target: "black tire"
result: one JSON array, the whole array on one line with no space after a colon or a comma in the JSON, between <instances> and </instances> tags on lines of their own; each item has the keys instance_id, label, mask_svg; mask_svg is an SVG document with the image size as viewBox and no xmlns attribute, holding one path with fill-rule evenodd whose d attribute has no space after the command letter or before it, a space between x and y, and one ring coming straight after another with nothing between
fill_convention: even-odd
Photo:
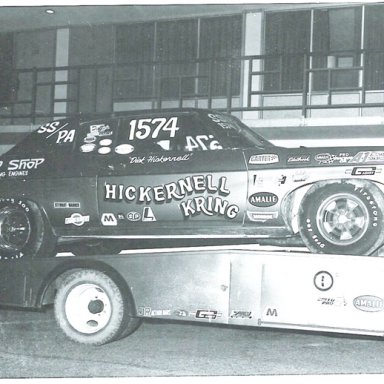
<instances>
[{"instance_id":1,"label":"black tire","mask_svg":"<svg viewBox=\"0 0 384 384\"><path fill-rule=\"evenodd\" d=\"M299 209L299 232L306 246L314 253L346 254L353 255L370 255L384 242L383 217L384 199L382 193L374 184L367 182L345 182L314 185L305 196Z\"/></svg>"},{"instance_id":2,"label":"black tire","mask_svg":"<svg viewBox=\"0 0 384 384\"><path fill-rule=\"evenodd\" d=\"M135 331L139 325L139 320L129 315L129 311L133 305L132 301L115 282L112 278L102 272L90 269L84 269L75 271L66 276L62 282L57 292L54 305L55 316L58 324L62 330L69 338L78 343L92 345L101 345L124 337Z\"/></svg>"},{"instance_id":3,"label":"black tire","mask_svg":"<svg viewBox=\"0 0 384 384\"><path fill-rule=\"evenodd\" d=\"M116 240L97 240L95 241L90 241L75 243L70 246L70 251L76 256L87 256L109 254L118 254L122 250L122 246L120 242Z\"/></svg>"},{"instance_id":4,"label":"black tire","mask_svg":"<svg viewBox=\"0 0 384 384\"><path fill-rule=\"evenodd\" d=\"M53 255L56 245L56 239L45 216L41 212L37 205L31 202L13 198L0 198L0 260L18 259L28 257L48 257Z\"/></svg>"}]
</instances>

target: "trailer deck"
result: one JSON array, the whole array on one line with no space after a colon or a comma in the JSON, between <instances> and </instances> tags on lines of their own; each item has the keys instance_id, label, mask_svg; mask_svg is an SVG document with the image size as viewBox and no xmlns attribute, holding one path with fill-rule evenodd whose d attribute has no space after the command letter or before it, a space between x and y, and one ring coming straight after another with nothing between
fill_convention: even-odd
<instances>
[{"instance_id":1,"label":"trailer deck","mask_svg":"<svg viewBox=\"0 0 384 384\"><path fill-rule=\"evenodd\" d=\"M56 293L71 273L81 270L97 271L109 276L120 288L123 284L128 290L121 290L130 296L129 316L143 318L155 318L251 326L313 330L384 336L384 258L379 257L313 254L296 250L290 251L258 246L221 246L190 248L124 251L120 254L80 257L67 254L60 254L53 258L26 260L3 261L0 302L5 304L37 309L54 302ZM90 298L87 306L91 319Z\"/></svg>"}]
</instances>

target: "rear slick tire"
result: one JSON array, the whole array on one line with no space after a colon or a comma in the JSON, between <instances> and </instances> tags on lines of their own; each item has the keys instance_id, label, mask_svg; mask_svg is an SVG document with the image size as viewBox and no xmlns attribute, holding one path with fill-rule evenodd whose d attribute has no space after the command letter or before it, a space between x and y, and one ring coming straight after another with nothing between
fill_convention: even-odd
<instances>
[{"instance_id":1,"label":"rear slick tire","mask_svg":"<svg viewBox=\"0 0 384 384\"><path fill-rule=\"evenodd\" d=\"M370 255L381 246L384 240L383 219L384 198L380 190L373 183L358 181L344 182L319 185L314 185L305 196L299 210L299 232L306 246L314 253L345 254L352 255Z\"/></svg>"},{"instance_id":2,"label":"rear slick tire","mask_svg":"<svg viewBox=\"0 0 384 384\"><path fill-rule=\"evenodd\" d=\"M25 200L14 198L0 198L0 260L10 260L31 257L48 257L53 255L56 245L56 239L46 218L36 204Z\"/></svg>"}]
</instances>

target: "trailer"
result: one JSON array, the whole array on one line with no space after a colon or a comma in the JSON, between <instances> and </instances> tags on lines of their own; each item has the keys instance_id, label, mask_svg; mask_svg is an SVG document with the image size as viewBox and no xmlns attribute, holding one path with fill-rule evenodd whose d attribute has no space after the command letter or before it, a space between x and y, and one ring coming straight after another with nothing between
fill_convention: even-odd
<instances>
[{"instance_id":1,"label":"trailer","mask_svg":"<svg viewBox=\"0 0 384 384\"><path fill-rule=\"evenodd\" d=\"M117 255L75 256L68 254L59 254L55 257L39 258L1 259L0 304L33 309L41 309L53 303L57 323L68 337L79 343L101 345L127 336L137 329L142 319L149 318L260 327L283 328L370 335L382 337L384 333L384 257L315 254L297 251L278 251L258 246L228 246L224 247L208 247L127 251Z\"/></svg>"}]
</instances>

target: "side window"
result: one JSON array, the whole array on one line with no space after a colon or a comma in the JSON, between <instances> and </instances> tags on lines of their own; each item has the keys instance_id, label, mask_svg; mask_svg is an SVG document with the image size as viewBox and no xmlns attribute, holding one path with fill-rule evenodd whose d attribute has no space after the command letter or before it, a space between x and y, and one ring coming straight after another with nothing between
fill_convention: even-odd
<instances>
[{"instance_id":1,"label":"side window","mask_svg":"<svg viewBox=\"0 0 384 384\"><path fill-rule=\"evenodd\" d=\"M113 143L116 135L118 122L117 118L108 120L107 119L84 123L81 125L80 132L77 139L76 148L76 152L85 153L83 154L106 155L112 153Z\"/></svg>"},{"instance_id":2,"label":"side window","mask_svg":"<svg viewBox=\"0 0 384 384\"><path fill-rule=\"evenodd\" d=\"M192 115L187 115L183 117L183 134L179 136L179 144L180 149L186 152L205 151L223 149L223 145L220 140L216 133L206 124L204 124L198 117L196 113Z\"/></svg>"},{"instance_id":3,"label":"side window","mask_svg":"<svg viewBox=\"0 0 384 384\"><path fill-rule=\"evenodd\" d=\"M212 150L223 149L222 145L215 134L207 124L203 124L196 113L184 113L179 115L171 114L163 115L145 118L123 118L120 123L119 131L118 144L115 149L115 153L126 154L133 152L143 153L177 151L188 152Z\"/></svg>"}]
</instances>

